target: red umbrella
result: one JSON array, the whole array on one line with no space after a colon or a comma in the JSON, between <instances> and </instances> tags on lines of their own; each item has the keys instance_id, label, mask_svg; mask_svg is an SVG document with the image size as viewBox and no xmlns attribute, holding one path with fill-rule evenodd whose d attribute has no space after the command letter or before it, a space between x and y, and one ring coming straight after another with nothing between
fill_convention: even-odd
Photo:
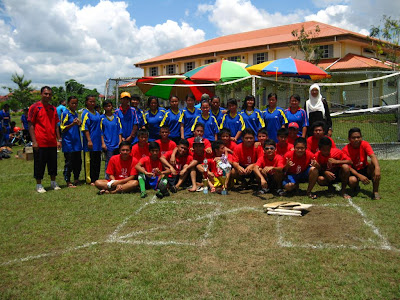
<instances>
[{"instance_id":1,"label":"red umbrella","mask_svg":"<svg viewBox=\"0 0 400 300\"><path fill-rule=\"evenodd\" d=\"M137 80L136 84L140 89L146 96L155 96L164 99L169 99L170 96L175 95L180 99L185 99L186 95L193 94L196 100L199 101L202 95L206 93L211 97L215 95L215 86L190 86L189 85L204 84L211 84L207 81L195 81L189 80L184 76L160 76L158 77L144 77ZM187 85L189 86L176 86L174 85Z\"/></svg>"}]
</instances>

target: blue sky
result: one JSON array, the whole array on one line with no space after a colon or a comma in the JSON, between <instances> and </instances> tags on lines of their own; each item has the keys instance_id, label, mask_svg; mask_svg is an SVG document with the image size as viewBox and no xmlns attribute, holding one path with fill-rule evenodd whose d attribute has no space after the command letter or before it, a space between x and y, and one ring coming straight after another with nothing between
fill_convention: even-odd
<instances>
[{"instance_id":1,"label":"blue sky","mask_svg":"<svg viewBox=\"0 0 400 300\"><path fill-rule=\"evenodd\" d=\"M91 88L97 88L102 93L107 78L119 77L142 76L142 70L134 67L134 63L223 35L312 20L319 21L367 35L372 24L378 24L384 14L398 18L400 9L400 1L384 0L305 0L301 1L235 0L210 0L188 1L179 0L129 1L94 0L86 1L62 0L0 0L0 86L11 86L10 78L13 73L24 74L27 79L31 79L35 88L45 85L59 86L69 79L73 78ZM0 90L0 94L5 94L7 90Z\"/></svg>"}]
</instances>

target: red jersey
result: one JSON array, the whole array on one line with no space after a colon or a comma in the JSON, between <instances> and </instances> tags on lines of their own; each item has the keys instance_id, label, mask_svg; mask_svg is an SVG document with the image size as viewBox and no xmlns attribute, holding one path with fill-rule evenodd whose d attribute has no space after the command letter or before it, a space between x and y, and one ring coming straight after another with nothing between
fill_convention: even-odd
<instances>
[{"instance_id":1,"label":"red jersey","mask_svg":"<svg viewBox=\"0 0 400 300\"><path fill-rule=\"evenodd\" d=\"M275 154L274 158L271 160L266 156L268 155L264 155L258 158L256 165L261 168L268 167L275 167L282 168L286 165L285 164L283 157L281 155ZM272 174L273 174L273 172L269 172Z\"/></svg>"},{"instance_id":2,"label":"red jersey","mask_svg":"<svg viewBox=\"0 0 400 300\"><path fill-rule=\"evenodd\" d=\"M205 149L210 148L211 148L211 144L209 140L205 138L203 138L203 141L205 145ZM193 147L193 145L195 137L190 137L192 138L188 138L187 140L189 143L189 149L192 149Z\"/></svg>"},{"instance_id":3,"label":"red jersey","mask_svg":"<svg viewBox=\"0 0 400 300\"><path fill-rule=\"evenodd\" d=\"M252 164L256 163L258 157L262 155L263 155L263 151L262 147L258 147L257 150L254 146L252 147L244 147L243 143L242 143L238 145L237 145L235 153L236 159L235 161L239 163L242 167L246 167Z\"/></svg>"},{"instance_id":4,"label":"red jersey","mask_svg":"<svg viewBox=\"0 0 400 300\"><path fill-rule=\"evenodd\" d=\"M191 163L190 162L194 159L193 158L191 155L179 156L177 154L175 155L176 161L176 165L172 167L174 167L177 172L181 171L184 166ZM169 151L164 154L164 156L168 162L170 161L171 157L173 151Z\"/></svg>"},{"instance_id":5,"label":"red jersey","mask_svg":"<svg viewBox=\"0 0 400 300\"><path fill-rule=\"evenodd\" d=\"M148 144L147 144L143 147L139 147L139 142L132 147L131 154L131 156L135 157L138 161L139 160L144 157L149 157L150 155Z\"/></svg>"},{"instance_id":6,"label":"red jersey","mask_svg":"<svg viewBox=\"0 0 400 300\"><path fill-rule=\"evenodd\" d=\"M157 142L160 146L160 151L161 155L163 155L167 152L175 149L176 147L176 143L174 141L170 140L169 139L167 143L163 143L160 138L159 140L154 141Z\"/></svg>"},{"instance_id":7,"label":"red jersey","mask_svg":"<svg viewBox=\"0 0 400 300\"><path fill-rule=\"evenodd\" d=\"M304 172L310 165L312 159L315 159L315 155L311 152L307 150L305 154L301 157L297 157L294 150L288 152L284 155L284 159L290 159L294 164L293 166L289 168L287 172L290 174L298 174Z\"/></svg>"},{"instance_id":8,"label":"red jersey","mask_svg":"<svg viewBox=\"0 0 400 300\"><path fill-rule=\"evenodd\" d=\"M125 161L121 159L120 153L111 157L108 164L106 173L109 175L112 175L118 180L124 179L128 177L133 175L137 175L137 171L135 167L138 162L136 158L129 156L129 159Z\"/></svg>"},{"instance_id":9,"label":"red jersey","mask_svg":"<svg viewBox=\"0 0 400 300\"><path fill-rule=\"evenodd\" d=\"M328 159L331 158L338 160L350 160L350 159L344 152L339 149L335 148L331 148L331 150L329 156L323 156L319 150L315 155L315 160L319 163L323 170L327 170L331 171L337 169L340 165L337 164L335 165L328 164Z\"/></svg>"},{"instance_id":10,"label":"red jersey","mask_svg":"<svg viewBox=\"0 0 400 300\"><path fill-rule=\"evenodd\" d=\"M224 143L225 147L226 147L235 153L236 148L238 145L234 142L231 140L230 139L226 145Z\"/></svg>"},{"instance_id":11,"label":"red jersey","mask_svg":"<svg viewBox=\"0 0 400 300\"><path fill-rule=\"evenodd\" d=\"M153 169L157 168L161 171L164 169L162 164L159 158L157 160L153 160L148 156L146 157L142 157L139 161L147 172L152 172L153 170Z\"/></svg>"},{"instance_id":12,"label":"red jersey","mask_svg":"<svg viewBox=\"0 0 400 300\"><path fill-rule=\"evenodd\" d=\"M307 138L307 150L312 151L310 152L315 153L319 151L318 144L319 140L318 140L313 136L311 136ZM328 136L325 137L327 137L331 140L332 144L332 148L336 148L335 141L334 143L333 139Z\"/></svg>"},{"instance_id":13,"label":"red jersey","mask_svg":"<svg viewBox=\"0 0 400 300\"><path fill-rule=\"evenodd\" d=\"M368 156L370 157L375 154L371 146L368 142L363 140L361 143L359 148L354 148L349 144L348 144L344 147L342 151L348 156L349 156L353 163L353 167L355 170L359 170L365 168L368 164Z\"/></svg>"},{"instance_id":14,"label":"red jersey","mask_svg":"<svg viewBox=\"0 0 400 300\"><path fill-rule=\"evenodd\" d=\"M59 121L59 120L56 108L52 104L44 105L40 100L32 105L29 109L28 116L28 122L31 122L34 126L34 130L36 139L39 147L57 147L56 125Z\"/></svg>"},{"instance_id":15,"label":"red jersey","mask_svg":"<svg viewBox=\"0 0 400 300\"><path fill-rule=\"evenodd\" d=\"M294 139L292 139L289 135L287 139L288 140L286 140L288 144L290 144L294 145L295 141L297 138L297 137Z\"/></svg>"},{"instance_id":16,"label":"red jersey","mask_svg":"<svg viewBox=\"0 0 400 300\"><path fill-rule=\"evenodd\" d=\"M294 149L294 145L290 143L285 143L283 146L279 143L277 143L276 146L276 154L278 154L282 156L286 154L288 152Z\"/></svg>"}]
</instances>

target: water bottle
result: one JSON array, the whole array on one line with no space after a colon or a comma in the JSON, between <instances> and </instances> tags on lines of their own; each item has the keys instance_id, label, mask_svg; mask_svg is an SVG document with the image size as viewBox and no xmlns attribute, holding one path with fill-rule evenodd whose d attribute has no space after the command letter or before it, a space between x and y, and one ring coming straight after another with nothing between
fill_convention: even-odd
<instances>
[{"instance_id":1,"label":"water bottle","mask_svg":"<svg viewBox=\"0 0 400 300\"><path fill-rule=\"evenodd\" d=\"M204 171L203 176L203 192L204 194L208 194L208 164L207 159L204 159L203 164Z\"/></svg>"}]
</instances>

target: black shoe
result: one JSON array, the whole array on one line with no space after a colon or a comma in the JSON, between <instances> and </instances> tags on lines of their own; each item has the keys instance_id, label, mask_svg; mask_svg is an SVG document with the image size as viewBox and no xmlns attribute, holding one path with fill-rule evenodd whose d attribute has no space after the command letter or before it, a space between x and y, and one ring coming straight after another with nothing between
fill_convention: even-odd
<instances>
[{"instance_id":1,"label":"black shoe","mask_svg":"<svg viewBox=\"0 0 400 300\"><path fill-rule=\"evenodd\" d=\"M170 186L169 190L173 193L177 193L177 189L175 185L171 186Z\"/></svg>"}]
</instances>

